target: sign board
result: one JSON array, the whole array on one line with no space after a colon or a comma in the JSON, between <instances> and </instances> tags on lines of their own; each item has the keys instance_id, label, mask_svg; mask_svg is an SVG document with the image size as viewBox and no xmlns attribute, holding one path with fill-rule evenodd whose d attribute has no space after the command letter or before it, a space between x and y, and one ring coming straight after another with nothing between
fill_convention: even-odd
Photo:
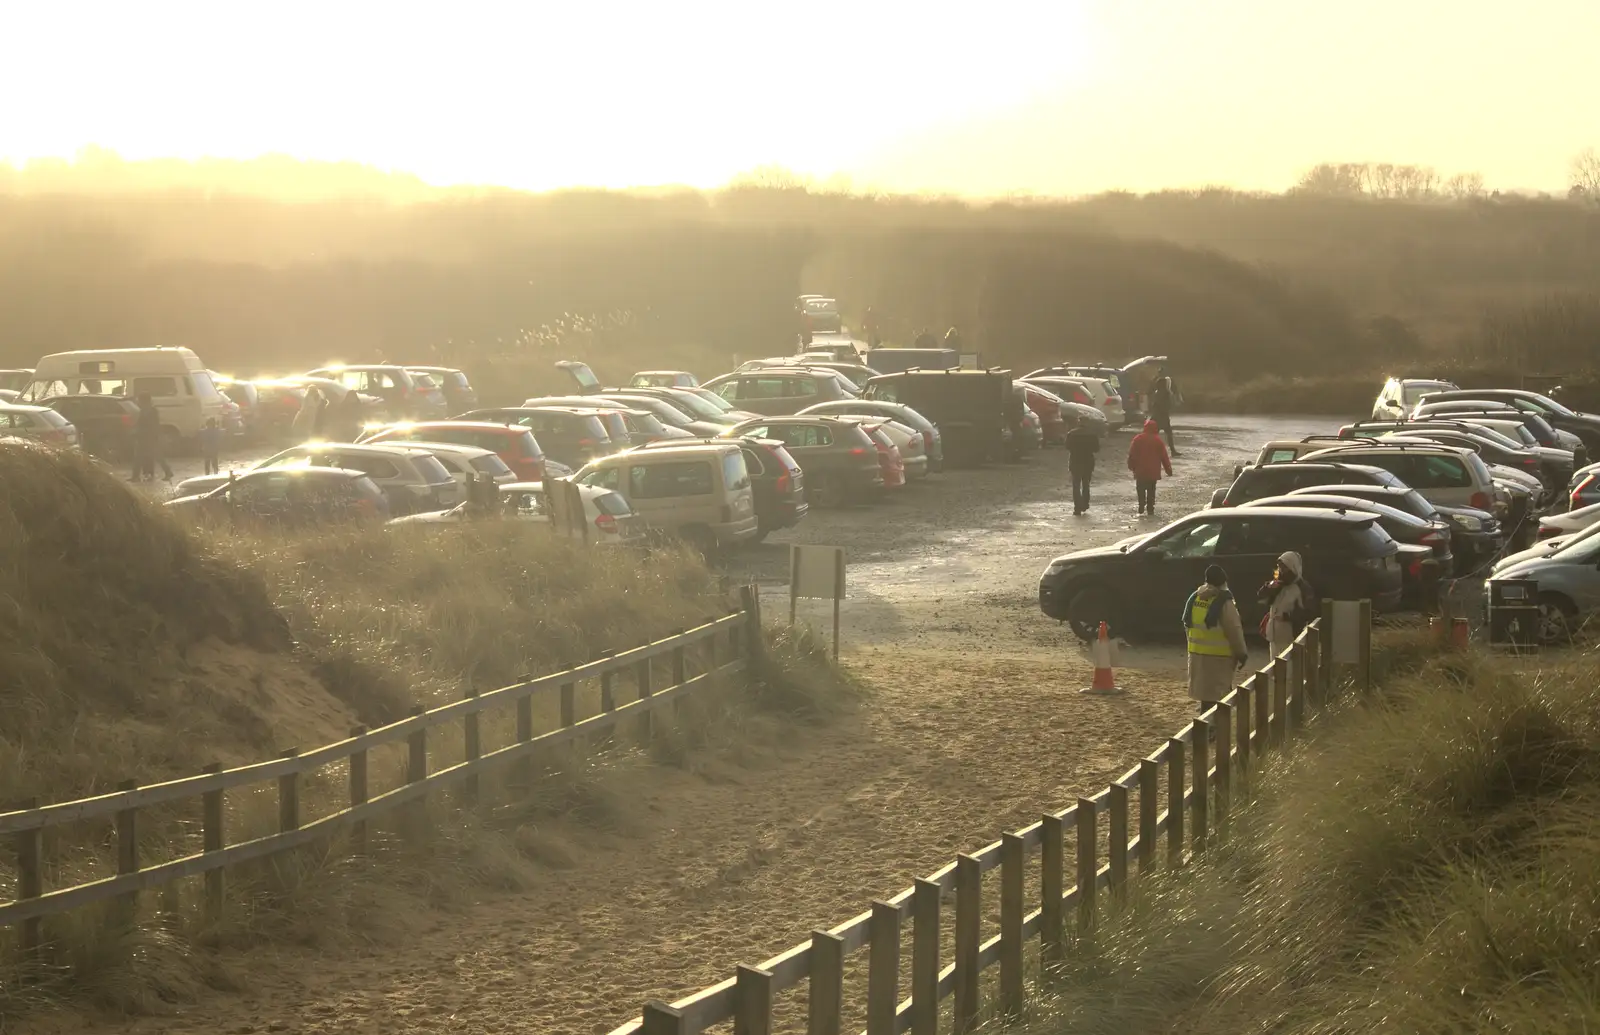
<instances>
[{"instance_id":1,"label":"sign board","mask_svg":"<svg viewBox=\"0 0 1600 1035\"><path fill-rule=\"evenodd\" d=\"M1338 664L1359 664L1361 660L1361 632L1360 627L1361 601L1338 600L1332 602L1333 627L1331 641L1331 662Z\"/></svg>"},{"instance_id":2,"label":"sign board","mask_svg":"<svg viewBox=\"0 0 1600 1035\"><path fill-rule=\"evenodd\" d=\"M840 608L846 592L846 565L844 548L839 547L807 545L792 545L790 572L790 625L796 624L797 602L800 598L833 600L833 652L836 660L839 654Z\"/></svg>"}]
</instances>

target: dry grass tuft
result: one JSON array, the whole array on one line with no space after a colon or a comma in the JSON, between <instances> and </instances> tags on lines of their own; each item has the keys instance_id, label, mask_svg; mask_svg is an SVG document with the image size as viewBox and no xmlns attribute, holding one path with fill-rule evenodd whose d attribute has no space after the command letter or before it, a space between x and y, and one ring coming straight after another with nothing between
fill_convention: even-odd
<instances>
[{"instance_id":1,"label":"dry grass tuft","mask_svg":"<svg viewBox=\"0 0 1600 1035\"><path fill-rule=\"evenodd\" d=\"M1234 839L1189 870L1138 883L1129 912L1110 922L1048 984L1027 1031L1041 1035L1180 1029L1189 1032L1588 1032L1600 1022L1600 886L1592 875L1600 808L1600 709L1588 657L1533 664L1471 654L1439 657L1394 680L1368 703L1349 702L1301 752L1274 763L1268 794L1236 822Z\"/></svg>"}]
</instances>

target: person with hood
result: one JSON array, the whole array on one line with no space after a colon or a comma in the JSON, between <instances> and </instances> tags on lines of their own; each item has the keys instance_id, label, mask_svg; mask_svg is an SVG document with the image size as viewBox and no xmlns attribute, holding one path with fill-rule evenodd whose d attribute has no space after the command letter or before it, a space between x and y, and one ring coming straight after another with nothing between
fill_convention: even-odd
<instances>
[{"instance_id":1,"label":"person with hood","mask_svg":"<svg viewBox=\"0 0 1600 1035\"><path fill-rule=\"evenodd\" d=\"M1131 440L1126 464L1135 477L1138 502L1138 513L1154 515L1156 485L1163 473L1170 476L1173 472L1166 444L1161 439L1157 421L1153 418L1146 420L1142 431Z\"/></svg>"},{"instance_id":2,"label":"person with hood","mask_svg":"<svg viewBox=\"0 0 1600 1035\"><path fill-rule=\"evenodd\" d=\"M1164 366L1159 370L1150 394L1150 417L1154 420L1161 431L1165 432L1172 457L1178 456L1171 421L1171 413L1175 400L1176 391L1172 380Z\"/></svg>"},{"instance_id":3,"label":"person with hood","mask_svg":"<svg viewBox=\"0 0 1600 1035\"><path fill-rule=\"evenodd\" d=\"M1081 421L1065 435L1064 442L1069 454L1069 468L1072 484L1075 517L1087 513L1090 505L1090 486L1100 445L1100 438Z\"/></svg>"},{"instance_id":4,"label":"person with hood","mask_svg":"<svg viewBox=\"0 0 1600 1035\"><path fill-rule=\"evenodd\" d=\"M160 413L150 393L142 393L137 397L138 413L135 428L135 449L136 461L135 480L153 481L155 465L159 463L163 471L164 480L171 482L173 475L172 469L164 457Z\"/></svg>"},{"instance_id":5,"label":"person with hood","mask_svg":"<svg viewBox=\"0 0 1600 1035\"><path fill-rule=\"evenodd\" d=\"M1303 576L1303 564L1301 556L1297 552L1289 551L1280 555L1272 579L1263 584L1258 593L1258 601L1267 606L1262 631L1268 640L1273 656L1277 655L1289 647L1308 620L1308 614L1313 605L1314 592Z\"/></svg>"},{"instance_id":6,"label":"person with hood","mask_svg":"<svg viewBox=\"0 0 1600 1035\"><path fill-rule=\"evenodd\" d=\"M1210 565L1205 571L1205 582L1190 595L1184 605L1183 620L1187 635L1187 668L1189 696L1198 702L1199 711L1203 713L1224 698L1233 689L1233 673L1247 664L1248 656L1240 614L1227 582L1226 572L1219 565Z\"/></svg>"}]
</instances>

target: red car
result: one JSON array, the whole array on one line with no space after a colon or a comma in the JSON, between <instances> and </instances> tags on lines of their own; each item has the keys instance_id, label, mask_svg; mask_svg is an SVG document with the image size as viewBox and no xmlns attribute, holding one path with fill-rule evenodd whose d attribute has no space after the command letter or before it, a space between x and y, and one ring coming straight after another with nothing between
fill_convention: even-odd
<instances>
[{"instance_id":1,"label":"red car","mask_svg":"<svg viewBox=\"0 0 1600 1035\"><path fill-rule=\"evenodd\" d=\"M906 483L903 459L898 449L882 430L880 425L862 425L877 447L878 455L885 489L900 488Z\"/></svg>"},{"instance_id":2,"label":"red car","mask_svg":"<svg viewBox=\"0 0 1600 1035\"><path fill-rule=\"evenodd\" d=\"M1061 444L1064 440L1068 427L1062 413L1062 406L1065 401L1060 395L1035 385L1018 382L1024 389L1026 406L1037 415L1040 421L1044 444Z\"/></svg>"},{"instance_id":3,"label":"red car","mask_svg":"<svg viewBox=\"0 0 1600 1035\"><path fill-rule=\"evenodd\" d=\"M425 421L402 423L383 427L361 437L360 442L373 444L409 441L449 443L477 446L495 452L516 475L519 481L543 481L545 477L545 456L537 440L529 429L521 426L472 421Z\"/></svg>"}]
</instances>

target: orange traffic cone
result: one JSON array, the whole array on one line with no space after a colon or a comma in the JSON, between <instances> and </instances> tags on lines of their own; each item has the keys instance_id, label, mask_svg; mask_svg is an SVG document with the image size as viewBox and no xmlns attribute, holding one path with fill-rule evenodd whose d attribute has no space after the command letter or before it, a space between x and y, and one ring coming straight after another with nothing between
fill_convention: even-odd
<instances>
[{"instance_id":1,"label":"orange traffic cone","mask_svg":"<svg viewBox=\"0 0 1600 1035\"><path fill-rule=\"evenodd\" d=\"M1120 688L1115 685L1114 676L1111 665L1111 649L1109 640L1107 623L1103 621L1099 624L1098 637L1091 651L1095 661L1095 668L1091 686L1080 691L1084 693L1105 694L1120 692Z\"/></svg>"}]
</instances>

